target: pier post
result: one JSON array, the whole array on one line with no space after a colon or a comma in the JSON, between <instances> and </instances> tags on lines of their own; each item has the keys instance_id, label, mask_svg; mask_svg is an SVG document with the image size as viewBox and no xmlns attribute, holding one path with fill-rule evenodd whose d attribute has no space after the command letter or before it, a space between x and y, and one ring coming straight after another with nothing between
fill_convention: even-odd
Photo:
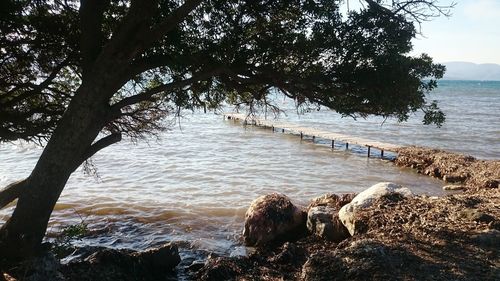
<instances>
[{"instance_id":1,"label":"pier post","mask_svg":"<svg viewBox=\"0 0 500 281\"><path fill-rule=\"evenodd\" d=\"M273 133L280 131L284 134L287 129L289 133L297 135L298 132L300 135L301 143L305 137L311 137L314 145L316 142L316 138L315 134L317 133L320 138L331 141L331 148L334 152L336 137L340 142L339 147L341 147L343 142L345 145L345 151L349 150L349 141L351 141L358 147L367 147L367 157L371 159L371 149L372 147L379 151L381 159L385 159L385 150L392 152L397 152L397 150L400 146L394 144L379 142L375 142L361 138L351 137L347 135L339 135L326 131L312 130L306 127L300 127L294 124L266 122L256 118L251 118L245 119L245 115L235 113L233 114L223 114L224 120L231 120L234 122L240 122L246 125L254 125L267 128L271 128Z\"/></svg>"}]
</instances>

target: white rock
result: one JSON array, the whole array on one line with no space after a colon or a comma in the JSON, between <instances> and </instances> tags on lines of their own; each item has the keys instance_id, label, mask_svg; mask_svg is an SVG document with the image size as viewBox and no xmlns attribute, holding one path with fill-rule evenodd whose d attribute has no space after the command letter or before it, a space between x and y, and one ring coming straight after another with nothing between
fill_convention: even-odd
<instances>
[{"instance_id":1,"label":"white rock","mask_svg":"<svg viewBox=\"0 0 500 281\"><path fill-rule=\"evenodd\" d=\"M332 194L326 194L312 200L307 209L307 223L306 223L309 233L328 240L336 242L339 242L351 236L338 217L338 211L343 206L349 203L356 196L353 194L344 194L340 195Z\"/></svg>"},{"instance_id":2,"label":"white rock","mask_svg":"<svg viewBox=\"0 0 500 281\"><path fill-rule=\"evenodd\" d=\"M447 186L443 186L443 190L448 191L462 190L466 188L465 187L460 185L445 185Z\"/></svg>"},{"instance_id":3,"label":"white rock","mask_svg":"<svg viewBox=\"0 0 500 281\"><path fill-rule=\"evenodd\" d=\"M360 193L348 204L344 206L340 209L338 214L341 221L348 230L351 235L354 235L356 232L355 225L356 217L356 213L360 210L370 207L375 201L383 196L398 193L406 197L412 197L413 193L407 188L397 184L389 182L383 182L374 185Z\"/></svg>"}]
</instances>

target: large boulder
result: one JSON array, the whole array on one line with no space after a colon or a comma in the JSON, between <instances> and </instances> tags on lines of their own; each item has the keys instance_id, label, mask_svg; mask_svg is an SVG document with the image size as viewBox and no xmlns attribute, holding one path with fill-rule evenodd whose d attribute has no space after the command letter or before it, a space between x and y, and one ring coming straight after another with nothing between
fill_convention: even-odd
<instances>
[{"instance_id":1,"label":"large boulder","mask_svg":"<svg viewBox=\"0 0 500 281\"><path fill-rule=\"evenodd\" d=\"M304 232L305 226L306 213L299 208L292 204L291 200L287 196L276 193L265 195L254 200L251 204L245 215L245 225L243 235L246 246L261 246L269 242L277 240L286 240L292 237L299 235Z\"/></svg>"},{"instance_id":2,"label":"large boulder","mask_svg":"<svg viewBox=\"0 0 500 281\"><path fill-rule=\"evenodd\" d=\"M354 197L352 201L341 208L338 213L339 218L342 223L348 230L351 235L353 235L359 232L359 224L357 224L357 218L356 214L361 210L371 207L376 200L385 196L398 195L404 197L412 197L413 193L407 188L397 184L389 182L383 182L374 185Z\"/></svg>"},{"instance_id":3,"label":"large boulder","mask_svg":"<svg viewBox=\"0 0 500 281\"><path fill-rule=\"evenodd\" d=\"M339 242L349 237L350 235L346 227L343 225L338 216L338 212L340 208L349 203L354 198L355 194L344 194L340 196L335 194L327 194L314 199L308 207L307 218L307 228L310 233L317 236L330 241Z\"/></svg>"},{"instance_id":4,"label":"large boulder","mask_svg":"<svg viewBox=\"0 0 500 281\"><path fill-rule=\"evenodd\" d=\"M180 263L180 258L177 246L169 243L160 247L141 252L135 252L130 250L124 249L119 250L115 249L97 248L95 252L90 254L82 260L68 263L62 268L62 272L67 280L125 280L123 281L142 280L146 281L153 280L166 280L168 276L173 278L175 267Z\"/></svg>"},{"instance_id":5,"label":"large boulder","mask_svg":"<svg viewBox=\"0 0 500 281\"><path fill-rule=\"evenodd\" d=\"M161 275L173 271L178 264L180 263L181 259L178 250L177 246L171 243L167 243L159 247L146 250L146 251L134 253L132 256L135 260L139 264L147 271Z\"/></svg>"}]
</instances>

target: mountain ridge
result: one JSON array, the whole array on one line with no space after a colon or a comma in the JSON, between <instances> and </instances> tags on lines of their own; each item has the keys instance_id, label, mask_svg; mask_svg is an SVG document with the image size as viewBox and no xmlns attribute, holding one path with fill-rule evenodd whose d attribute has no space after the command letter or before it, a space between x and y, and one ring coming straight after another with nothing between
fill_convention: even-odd
<instances>
[{"instance_id":1,"label":"mountain ridge","mask_svg":"<svg viewBox=\"0 0 500 281\"><path fill-rule=\"evenodd\" d=\"M445 80L471 80L494 81L500 81L500 65L493 63L486 63L478 64L470 62L458 61L452 61L440 63L446 66L446 72L443 78Z\"/></svg>"}]
</instances>

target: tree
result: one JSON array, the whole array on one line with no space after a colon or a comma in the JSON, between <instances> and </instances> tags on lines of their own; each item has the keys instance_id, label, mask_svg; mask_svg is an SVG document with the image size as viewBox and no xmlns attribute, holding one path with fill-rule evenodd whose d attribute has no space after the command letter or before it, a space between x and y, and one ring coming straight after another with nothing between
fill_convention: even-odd
<instances>
[{"instance_id":1,"label":"tree","mask_svg":"<svg viewBox=\"0 0 500 281\"><path fill-rule=\"evenodd\" d=\"M248 103L267 103L266 95L276 90L302 103L321 104L349 116L378 115L406 120L411 113L423 108L426 113L425 122L440 124L443 116L436 106L425 101L425 94L436 87L436 79L442 76L445 67L433 63L429 56L410 57L411 39L417 34L413 21L432 16L434 11L447 11L432 1L393 1L390 6L381 1L365 0L366 8L345 16L339 11L342 1L320 0L184 0L117 0L45 1L10 0L1 2L0 12L0 141L24 140L45 143L44 150L31 174L24 180L10 185L0 192L0 208L17 198L17 206L9 219L0 230L0 257L11 260L35 255L44 236L50 215L71 173L98 151L121 140L123 136L138 137L163 130L161 119L183 108L215 108L228 99Z\"/></svg>"}]
</instances>

